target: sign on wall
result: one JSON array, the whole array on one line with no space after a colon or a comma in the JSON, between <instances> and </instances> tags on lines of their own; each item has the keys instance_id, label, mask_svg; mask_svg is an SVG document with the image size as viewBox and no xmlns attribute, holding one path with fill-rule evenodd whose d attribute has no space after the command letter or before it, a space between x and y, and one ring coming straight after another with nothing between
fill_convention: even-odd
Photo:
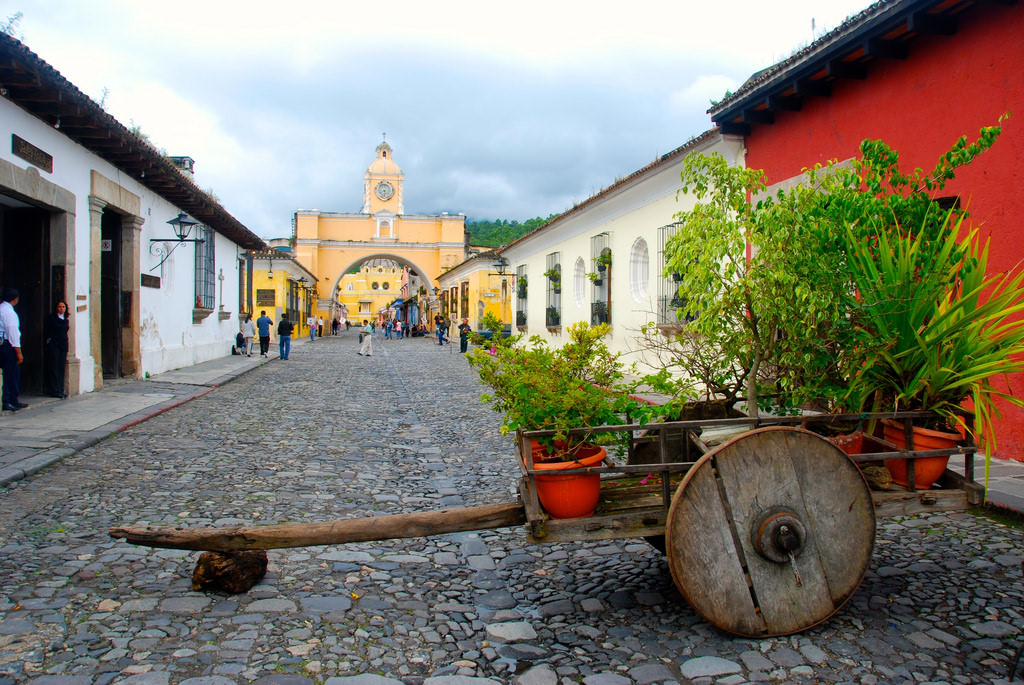
<instances>
[{"instance_id":1,"label":"sign on wall","mask_svg":"<svg viewBox=\"0 0 1024 685\"><path fill-rule=\"evenodd\" d=\"M261 307L275 307L275 301L276 291L273 289L256 289L256 306Z\"/></svg>"}]
</instances>

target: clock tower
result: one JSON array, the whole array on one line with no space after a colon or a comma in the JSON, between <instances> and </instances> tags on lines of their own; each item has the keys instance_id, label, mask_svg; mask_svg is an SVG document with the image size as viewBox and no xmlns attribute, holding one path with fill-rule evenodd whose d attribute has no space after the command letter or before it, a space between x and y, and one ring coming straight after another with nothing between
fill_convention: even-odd
<instances>
[{"instance_id":1,"label":"clock tower","mask_svg":"<svg viewBox=\"0 0 1024 685\"><path fill-rule=\"evenodd\" d=\"M366 214L390 213L392 215L400 215L404 213L404 200L402 192L402 183L404 176L401 170L392 158L392 148L383 140L376 148L376 159L370 164L364 177L364 204L362 212Z\"/></svg>"}]
</instances>

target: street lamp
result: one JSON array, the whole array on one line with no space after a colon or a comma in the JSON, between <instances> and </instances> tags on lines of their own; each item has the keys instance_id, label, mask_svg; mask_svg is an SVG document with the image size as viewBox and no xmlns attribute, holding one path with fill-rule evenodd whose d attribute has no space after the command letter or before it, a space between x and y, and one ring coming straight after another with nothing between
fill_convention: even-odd
<instances>
[{"instance_id":1,"label":"street lamp","mask_svg":"<svg viewBox=\"0 0 1024 685\"><path fill-rule=\"evenodd\" d=\"M509 265L508 261L504 256L499 256L497 260L494 264L495 269L499 275L504 276Z\"/></svg>"},{"instance_id":2,"label":"street lamp","mask_svg":"<svg viewBox=\"0 0 1024 685\"><path fill-rule=\"evenodd\" d=\"M178 216L166 222L171 225L175 235L175 239L151 238L151 242L192 242L201 243L206 241L200 238L194 239L189 239L188 236L192 227L200 223L190 217L184 212L179 212Z\"/></svg>"}]
</instances>

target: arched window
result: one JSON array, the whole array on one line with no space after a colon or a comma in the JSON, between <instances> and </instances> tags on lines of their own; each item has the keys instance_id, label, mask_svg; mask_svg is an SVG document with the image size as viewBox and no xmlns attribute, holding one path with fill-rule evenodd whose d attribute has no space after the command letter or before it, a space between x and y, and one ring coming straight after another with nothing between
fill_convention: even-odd
<instances>
[{"instance_id":1,"label":"arched window","mask_svg":"<svg viewBox=\"0 0 1024 685\"><path fill-rule=\"evenodd\" d=\"M577 307L583 307L586 300L586 288L588 281L586 277L586 268L582 258L578 258L575 263L573 273L573 288L574 302Z\"/></svg>"},{"instance_id":2,"label":"arched window","mask_svg":"<svg viewBox=\"0 0 1024 685\"><path fill-rule=\"evenodd\" d=\"M644 302L648 296L649 266L649 255L647 243L643 238L637 238L634 242L630 251L629 266L630 292L635 302L640 303Z\"/></svg>"}]
</instances>

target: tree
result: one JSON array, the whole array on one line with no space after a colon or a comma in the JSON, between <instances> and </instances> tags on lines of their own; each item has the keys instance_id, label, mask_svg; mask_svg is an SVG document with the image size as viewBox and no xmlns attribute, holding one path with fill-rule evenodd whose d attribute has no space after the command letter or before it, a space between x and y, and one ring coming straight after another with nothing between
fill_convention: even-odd
<instances>
[{"instance_id":1,"label":"tree","mask_svg":"<svg viewBox=\"0 0 1024 685\"><path fill-rule=\"evenodd\" d=\"M765 187L761 171L730 167L720 155L692 155L684 161L681 192L693 194L698 201L692 209L676 214L681 224L666 246L666 274L683 274L677 294L685 304L679 311L694 318L687 326L687 336L696 336L722 356L717 368L732 369L732 377L723 379L724 386L743 390L749 415L756 416L762 403L778 408L799 406L823 397L833 402L842 397L844 384L857 360L849 353L855 347L853 317L857 302L848 267L848 240L869 241L881 230L898 236L909 226L921 240L920 260L936 257L949 215L933 197L955 174L993 144L1001 128L984 127L975 143L962 136L927 175L919 169L907 174L899 169L897 153L880 141L863 141L860 158L847 168L831 164L809 170L807 183L762 199ZM959 253L944 257L955 261L963 256ZM965 210L952 210L962 218Z\"/></svg>"}]
</instances>

